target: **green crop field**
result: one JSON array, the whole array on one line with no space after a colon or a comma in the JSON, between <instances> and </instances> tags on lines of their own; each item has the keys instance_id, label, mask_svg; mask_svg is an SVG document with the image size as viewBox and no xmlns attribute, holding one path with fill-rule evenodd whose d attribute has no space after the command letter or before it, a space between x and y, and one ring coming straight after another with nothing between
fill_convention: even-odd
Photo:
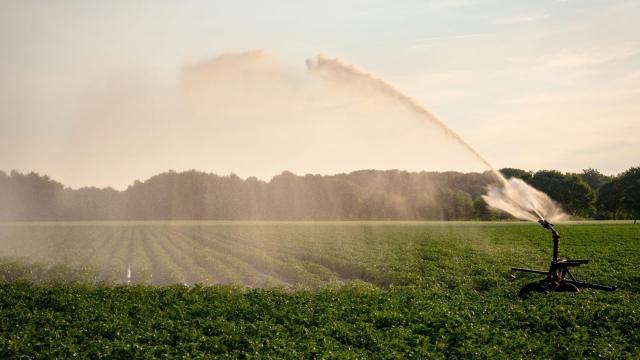
<instances>
[{"instance_id":1,"label":"green crop field","mask_svg":"<svg viewBox=\"0 0 640 360\"><path fill-rule=\"evenodd\" d=\"M552 255L549 234L537 225L520 223L420 222L84 222L76 223L0 223L0 358L62 358L245 357L290 358L584 358L640 358L640 226L629 223L576 223L556 226L561 234L560 255L575 258L591 258L592 262L573 271L579 278L620 287L615 293L584 290L576 294L552 293L521 301L516 294L522 285L539 279L539 275L510 274L511 266L546 269Z\"/></svg>"}]
</instances>

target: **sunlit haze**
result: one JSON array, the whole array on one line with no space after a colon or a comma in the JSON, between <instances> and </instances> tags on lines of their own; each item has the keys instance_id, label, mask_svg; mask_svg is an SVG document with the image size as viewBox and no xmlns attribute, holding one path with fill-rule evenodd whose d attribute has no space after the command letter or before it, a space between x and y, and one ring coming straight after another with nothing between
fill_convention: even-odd
<instances>
[{"instance_id":1,"label":"sunlit haze","mask_svg":"<svg viewBox=\"0 0 640 360\"><path fill-rule=\"evenodd\" d=\"M571 171L594 167L609 175L637 165L640 144L640 3L636 1L531 1L513 2L459 0L390 2L374 1L290 1L273 3L241 1L154 2L2 1L0 10L0 170L37 171L72 187L89 186L125 188L136 179L143 180L162 171L190 169L266 179L281 172L330 174L361 169L488 171L488 167L455 143L439 127L419 119L401 106L372 95L339 87L309 71L305 62L321 54L357 65L389 83L432 112L494 166Z\"/></svg>"}]
</instances>

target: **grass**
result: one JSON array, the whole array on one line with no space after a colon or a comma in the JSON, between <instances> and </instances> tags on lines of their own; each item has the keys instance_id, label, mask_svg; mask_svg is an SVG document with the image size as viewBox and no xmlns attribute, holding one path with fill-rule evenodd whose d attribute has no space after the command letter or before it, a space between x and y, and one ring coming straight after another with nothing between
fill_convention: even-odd
<instances>
[{"instance_id":1,"label":"grass","mask_svg":"<svg viewBox=\"0 0 640 360\"><path fill-rule=\"evenodd\" d=\"M511 266L546 269L551 256L551 239L539 226L520 223L458 223L332 222L328 223L204 222L142 222L138 223L36 224L0 224L0 278L0 358L24 356L37 357L142 358L168 356L206 357L339 358L493 358L638 358L640 354L640 268L640 227L625 223L579 223L558 225L561 234L560 255L593 260L574 272L579 278L620 287L615 293L586 290L576 294L550 293L522 301L516 297L519 287L539 277L520 273L514 279L509 272ZM132 285L126 285L126 267L132 268Z\"/></svg>"}]
</instances>

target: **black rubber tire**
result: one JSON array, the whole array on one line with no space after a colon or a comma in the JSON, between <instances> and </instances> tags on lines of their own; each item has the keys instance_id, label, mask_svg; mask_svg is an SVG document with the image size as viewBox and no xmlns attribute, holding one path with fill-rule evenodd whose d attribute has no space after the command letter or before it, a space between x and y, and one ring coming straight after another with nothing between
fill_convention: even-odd
<instances>
[{"instance_id":1,"label":"black rubber tire","mask_svg":"<svg viewBox=\"0 0 640 360\"><path fill-rule=\"evenodd\" d=\"M557 285L553 291L556 292L569 292L574 293L579 291L579 288L575 285L571 283L563 282L561 282L561 283Z\"/></svg>"},{"instance_id":2,"label":"black rubber tire","mask_svg":"<svg viewBox=\"0 0 640 360\"><path fill-rule=\"evenodd\" d=\"M546 290L543 285L542 286L539 282L535 282L533 283L529 283L525 285L520 289L519 293L519 297L524 300L528 298L531 294L536 293L544 293L547 291Z\"/></svg>"}]
</instances>

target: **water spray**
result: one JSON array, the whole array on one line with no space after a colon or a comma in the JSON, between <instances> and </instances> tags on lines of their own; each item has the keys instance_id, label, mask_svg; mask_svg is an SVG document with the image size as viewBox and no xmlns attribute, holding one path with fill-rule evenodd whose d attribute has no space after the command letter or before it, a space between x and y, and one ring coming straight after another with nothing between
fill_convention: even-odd
<instances>
[{"instance_id":1,"label":"water spray","mask_svg":"<svg viewBox=\"0 0 640 360\"><path fill-rule=\"evenodd\" d=\"M548 271L542 271L518 268L511 268L515 271L543 274L545 278L541 281L527 284L520 291L519 295L524 298L533 292L575 292L582 288L589 288L608 291L615 291L616 287L595 284L575 279L569 269L589 262L589 260L558 259L558 251L560 235L548 220L561 220L567 217L559 205L547 195L518 178L506 178L489 163L484 157L433 113L424 107L416 100L403 93L390 84L370 73L337 59L320 56L315 60L307 60L306 64L309 71L337 84L358 88L381 95L401 106L423 119L437 126L449 137L464 147L480 161L489 168L498 181L498 185L493 185L488 188L487 194L482 196L485 201L490 207L504 211L519 219L537 222L551 233L553 244L553 256Z\"/></svg>"},{"instance_id":2,"label":"water spray","mask_svg":"<svg viewBox=\"0 0 640 360\"><path fill-rule=\"evenodd\" d=\"M353 65L349 64L338 58L332 58L321 55L316 60L310 59L306 59L306 66L309 71L335 83L346 84L368 89L385 97L391 99L411 112L435 125L443 131L445 135L452 139L461 145L480 161L489 168L492 172L501 182L507 181L485 158L458 134L446 125L446 123L429 110L423 106L416 100L397 89L392 85L368 72Z\"/></svg>"},{"instance_id":3,"label":"water spray","mask_svg":"<svg viewBox=\"0 0 640 360\"><path fill-rule=\"evenodd\" d=\"M553 243L553 248L552 259L548 271L544 271L521 268L512 268L513 271L528 273L533 273L545 275L545 278L537 282L528 283L521 288L519 292L519 296L524 299L528 297L533 293L560 292L577 292L582 288L588 288L607 291L614 291L618 288L615 286L609 286L591 283L581 280L576 279L568 268L577 267L589 263L589 259L564 259L558 260L559 244L560 235L552 223L541 217L538 222L542 227L550 232Z\"/></svg>"},{"instance_id":4,"label":"water spray","mask_svg":"<svg viewBox=\"0 0 640 360\"><path fill-rule=\"evenodd\" d=\"M443 121L413 98L405 94L391 84L362 69L336 58L318 56L316 60L310 59L305 62L309 72L335 84L367 92L381 96L406 109L416 116L436 126L448 137L459 144L488 168L498 183L489 187L488 192L483 198L489 206L509 213L517 218L534 222L541 217L559 220L565 217L560 207L545 194L535 189L519 179L512 178L508 179L493 167L491 163Z\"/></svg>"}]
</instances>

